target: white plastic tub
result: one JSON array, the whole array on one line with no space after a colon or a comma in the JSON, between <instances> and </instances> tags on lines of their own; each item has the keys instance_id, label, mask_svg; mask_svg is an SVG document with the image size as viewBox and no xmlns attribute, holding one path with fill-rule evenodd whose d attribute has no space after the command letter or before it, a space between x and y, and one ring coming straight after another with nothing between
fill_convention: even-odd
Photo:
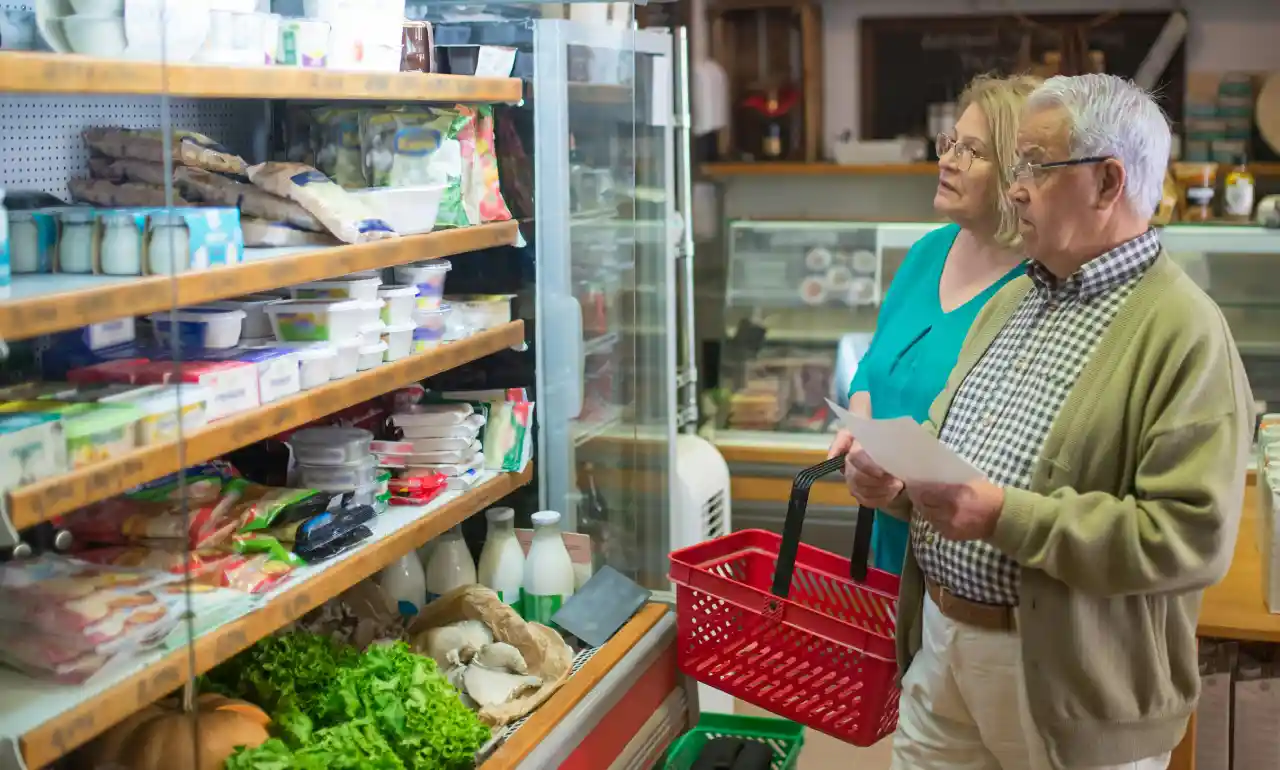
<instances>
[{"instance_id":1,"label":"white plastic tub","mask_svg":"<svg viewBox=\"0 0 1280 770\"><path fill-rule=\"evenodd\" d=\"M447 326L447 322L452 309L449 304L443 304L435 310L419 310L414 312L413 320L416 327L412 334L411 352L416 353L423 352L437 345L444 339Z\"/></svg>"},{"instance_id":2,"label":"white plastic tub","mask_svg":"<svg viewBox=\"0 0 1280 770\"><path fill-rule=\"evenodd\" d=\"M360 331L360 339L362 345L372 345L377 343L382 340L382 336L387 326L380 321L373 322L362 325Z\"/></svg>"},{"instance_id":3,"label":"white plastic tub","mask_svg":"<svg viewBox=\"0 0 1280 770\"><path fill-rule=\"evenodd\" d=\"M382 219L401 235L430 233L435 225L440 203L448 184L441 184L394 188L378 188L356 191L351 193L361 199L377 218Z\"/></svg>"},{"instance_id":4,"label":"white plastic tub","mask_svg":"<svg viewBox=\"0 0 1280 770\"><path fill-rule=\"evenodd\" d=\"M388 347L386 343L380 341L372 345L361 345L358 350L358 371L364 371L375 368L383 363L384 357Z\"/></svg>"},{"instance_id":5,"label":"white plastic tub","mask_svg":"<svg viewBox=\"0 0 1280 770\"><path fill-rule=\"evenodd\" d=\"M280 297L269 294L255 294L236 298L208 303L205 307L233 310L242 310L245 314L241 336L243 341L247 339L268 338L273 335L271 321L265 310L267 305L279 301Z\"/></svg>"},{"instance_id":6,"label":"white plastic tub","mask_svg":"<svg viewBox=\"0 0 1280 770\"><path fill-rule=\"evenodd\" d=\"M333 378L333 370L338 354L338 350L334 345L327 343L317 343L310 345L302 346L295 349L298 356L301 386L304 391L327 384Z\"/></svg>"},{"instance_id":7,"label":"white plastic tub","mask_svg":"<svg viewBox=\"0 0 1280 770\"><path fill-rule=\"evenodd\" d=\"M453 309L453 321L464 330L464 335L500 326L511 321L511 301L515 295L503 294L501 295L459 295L449 297L449 303Z\"/></svg>"},{"instance_id":8,"label":"white plastic tub","mask_svg":"<svg viewBox=\"0 0 1280 770\"><path fill-rule=\"evenodd\" d=\"M157 341L162 345L168 345L175 334L181 346L191 348L209 348L222 349L235 347L241 337L243 322L246 315L244 311L223 309L206 306L200 306L150 314L149 318Z\"/></svg>"},{"instance_id":9,"label":"white plastic tub","mask_svg":"<svg viewBox=\"0 0 1280 770\"><path fill-rule=\"evenodd\" d=\"M266 311L271 319L274 334L281 342L307 342L322 341L335 342L358 338L365 314L364 303L356 300L315 299L311 300L290 300L266 305Z\"/></svg>"},{"instance_id":10,"label":"white plastic tub","mask_svg":"<svg viewBox=\"0 0 1280 770\"><path fill-rule=\"evenodd\" d=\"M377 276L372 277L348 277L307 283L291 287L291 295L293 299L355 299L365 301L377 300L381 279Z\"/></svg>"},{"instance_id":11,"label":"white plastic tub","mask_svg":"<svg viewBox=\"0 0 1280 770\"><path fill-rule=\"evenodd\" d=\"M403 285L394 284L381 286L376 294L384 303L381 312L381 320L388 325L399 325L412 323L412 315L416 305L416 298L418 294L418 287L413 285Z\"/></svg>"},{"instance_id":12,"label":"white plastic tub","mask_svg":"<svg viewBox=\"0 0 1280 770\"><path fill-rule=\"evenodd\" d=\"M444 259L436 259L394 267L395 280L399 284L415 285L418 289L418 296L416 306L419 310L431 310L439 307L443 296L447 274L452 268L451 261Z\"/></svg>"},{"instance_id":13,"label":"white plastic tub","mask_svg":"<svg viewBox=\"0 0 1280 770\"><path fill-rule=\"evenodd\" d=\"M360 317L359 324L361 328L383 323L381 316L385 301L376 298L372 300L364 300L360 301Z\"/></svg>"},{"instance_id":14,"label":"white plastic tub","mask_svg":"<svg viewBox=\"0 0 1280 770\"><path fill-rule=\"evenodd\" d=\"M338 342L334 344L335 356L332 362L330 376L332 380L338 380L355 375L359 369L359 351L362 346L359 336L351 339Z\"/></svg>"},{"instance_id":15,"label":"white plastic tub","mask_svg":"<svg viewBox=\"0 0 1280 770\"><path fill-rule=\"evenodd\" d=\"M388 346L385 355L385 361L392 362L408 356L411 352L414 332L417 328L415 324L410 324L389 325L384 329L381 339Z\"/></svg>"}]
</instances>

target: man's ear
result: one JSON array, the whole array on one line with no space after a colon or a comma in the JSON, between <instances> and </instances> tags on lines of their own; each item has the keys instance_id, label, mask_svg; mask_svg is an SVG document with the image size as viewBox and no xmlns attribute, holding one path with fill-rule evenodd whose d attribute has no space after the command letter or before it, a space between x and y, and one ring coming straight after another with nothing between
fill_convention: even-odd
<instances>
[{"instance_id":1,"label":"man's ear","mask_svg":"<svg viewBox=\"0 0 1280 770\"><path fill-rule=\"evenodd\" d=\"M1116 159L1108 159L1100 163L1096 177L1098 186L1098 208L1108 208L1120 201L1123 195L1126 178L1125 170L1122 164Z\"/></svg>"}]
</instances>

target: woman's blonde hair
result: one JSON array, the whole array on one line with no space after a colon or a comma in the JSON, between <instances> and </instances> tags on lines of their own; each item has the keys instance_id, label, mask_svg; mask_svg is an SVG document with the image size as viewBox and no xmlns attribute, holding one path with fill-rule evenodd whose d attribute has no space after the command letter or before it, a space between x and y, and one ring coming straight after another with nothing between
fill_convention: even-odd
<instances>
[{"instance_id":1,"label":"woman's blonde hair","mask_svg":"<svg viewBox=\"0 0 1280 770\"><path fill-rule=\"evenodd\" d=\"M998 242L1009 248L1019 248L1021 244L1016 213L1007 193L1013 181L1010 170L1016 161L1016 136L1022 109L1031 93L1041 84L1042 79L1028 75L1007 76L981 75L972 80L961 95L958 106L961 113L970 106L977 106L984 113L991 135L991 148L999 185L996 195L999 223L996 236Z\"/></svg>"}]
</instances>

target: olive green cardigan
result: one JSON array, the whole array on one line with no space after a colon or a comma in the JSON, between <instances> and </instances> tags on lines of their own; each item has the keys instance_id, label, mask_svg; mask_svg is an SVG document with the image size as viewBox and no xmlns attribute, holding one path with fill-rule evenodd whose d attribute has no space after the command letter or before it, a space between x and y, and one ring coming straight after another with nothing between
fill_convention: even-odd
<instances>
[{"instance_id":1,"label":"olive green cardigan","mask_svg":"<svg viewBox=\"0 0 1280 770\"><path fill-rule=\"evenodd\" d=\"M1018 622L1030 711L1055 763L1069 767L1119 764L1160 755L1177 746L1199 695L1196 630L1203 590L1223 577L1230 564L1242 508L1252 430L1252 398L1238 353L1220 309L1163 252L1139 281L1100 341L1052 425L1028 490L1008 488L992 544L1022 566ZM936 433L961 382L980 359L1031 286L1025 276L1010 283L988 303L975 322L944 392L935 400L927 426ZM902 579L897 632L900 671L904 672L921 645L924 580L917 561L909 551ZM892 507L895 515L908 517L911 507L904 494Z\"/></svg>"}]
</instances>

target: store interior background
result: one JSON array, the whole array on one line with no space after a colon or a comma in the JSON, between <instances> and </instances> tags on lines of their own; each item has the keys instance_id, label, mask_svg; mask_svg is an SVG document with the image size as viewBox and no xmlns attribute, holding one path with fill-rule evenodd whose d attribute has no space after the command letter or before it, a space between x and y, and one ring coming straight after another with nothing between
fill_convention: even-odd
<instances>
[{"instance_id":1,"label":"store interior background","mask_svg":"<svg viewBox=\"0 0 1280 770\"><path fill-rule=\"evenodd\" d=\"M829 0L822 4L824 121L823 149L829 159L830 146L846 128L858 134L860 19L874 17L928 16L1018 13L1091 13L1107 11L1170 11L1179 6L1187 12L1191 21L1186 43L1188 73L1280 70L1280 3L1263 0L1187 0L1178 4L1156 0L1118 0L1112 3L1073 4L1059 0ZM699 182L694 212L698 251L696 279L699 336L704 342L722 339L726 258L721 236L724 223L734 219L820 219L880 221L925 221L935 219L931 204L937 180L931 176L865 176L834 174L811 176L741 176L716 182L723 196L718 200L711 182ZM695 61L706 50L705 25L696 23L693 39ZM1279 192L1275 180L1259 179L1259 194ZM693 0L693 18L704 19L704 0Z\"/></svg>"},{"instance_id":2,"label":"store interior background","mask_svg":"<svg viewBox=\"0 0 1280 770\"><path fill-rule=\"evenodd\" d=\"M1074 4L1057 0L829 0L821 5L823 80L823 160L831 160L831 146L844 130L859 135L860 23L863 18L1021 13L1091 13L1107 11L1186 11L1191 21L1186 44L1187 73L1272 72L1280 69L1280 3L1263 0L1188 0L1179 4L1150 0L1119 0L1113 3ZM698 366L705 384L710 373L705 353L726 339L727 223L736 219L892 221L930 221L936 219L931 205L937 181L934 175L863 175L836 172L800 175L741 175L697 181L695 196L697 326L703 357ZM888 770L890 739L868 749L858 749L809 730L799 770L823 770L853 762L862 770ZM707 55L705 0L692 0L694 59ZM734 527L755 526L735 490ZM1280 179L1258 177L1258 196L1280 193ZM752 707L738 703L737 713L760 713Z\"/></svg>"}]
</instances>

